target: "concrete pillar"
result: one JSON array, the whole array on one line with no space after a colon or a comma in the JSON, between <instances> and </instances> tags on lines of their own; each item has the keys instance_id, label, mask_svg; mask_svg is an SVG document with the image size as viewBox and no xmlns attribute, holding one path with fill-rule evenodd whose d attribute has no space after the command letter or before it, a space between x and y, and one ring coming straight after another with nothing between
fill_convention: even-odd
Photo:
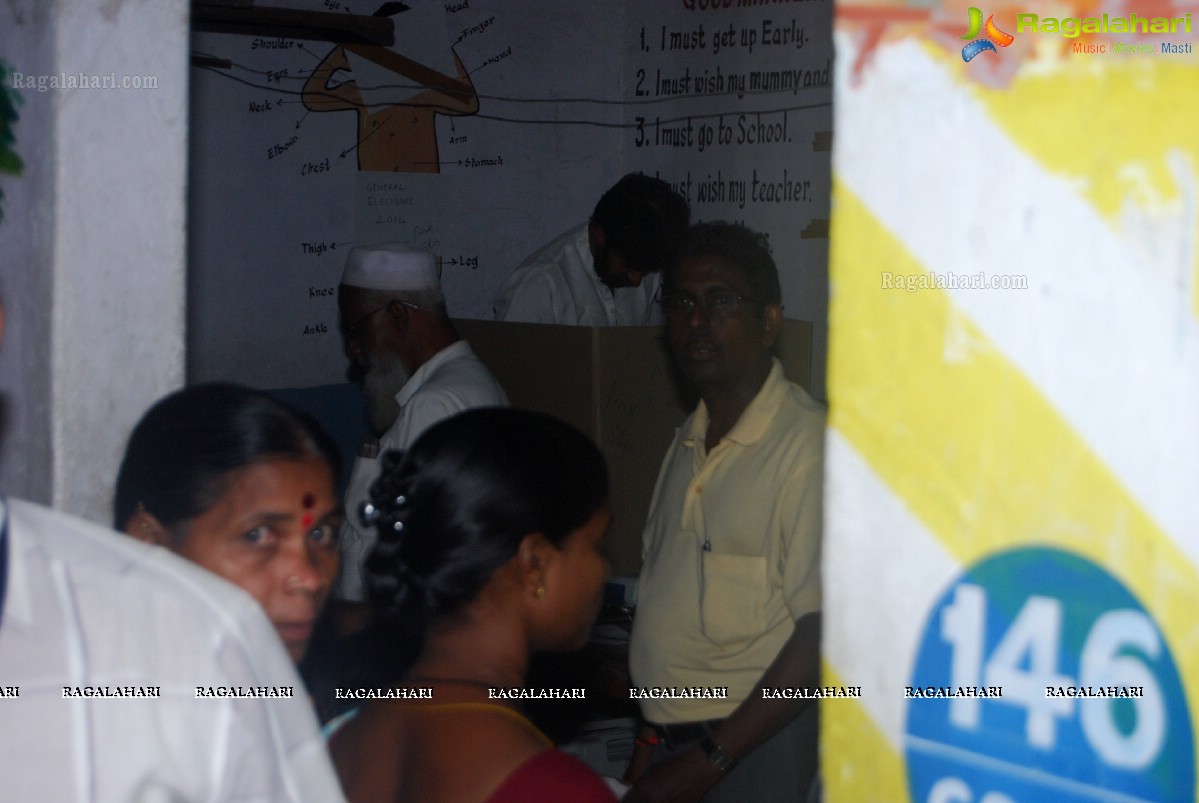
<instances>
[{"instance_id":1,"label":"concrete pillar","mask_svg":"<svg viewBox=\"0 0 1199 803\"><path fill-rule=\"evenodd\" d=\"M20 77L22 102L15 149L27 165L23 177L2 177L6 217L0 225L0 294L6 306L7 329L0 353L0 382L7 418L0 454L0 486L4 493L29 498L99 521L108 521L112 483L124 442L133 423L153 400L182 383L184 373L185 205L188 57L187 4L182 0L113 2L16 0L0 7L0 55Z\"/></svg>"},{"instance_id":2,"label":"concrete pillar","mask_svg":"<svg viewBox=\"0 0 1199 803\"><path fill-rule=\"evenodd\" d=\"M829 701L822 714L825 799L832 801L906 800L962 803L1092 799L1196 800L1193 702L1199 687L1199 344L1199 113L1194 21L1166 4L1064 2L1043 8L1002 6L975 8L948 2L837 2L829 380L830 420L827 475L825 682L861 687L861 698ZM1143 32L1128 33L1133 14L1149 19Z\"/></svg>"}]
</instances>

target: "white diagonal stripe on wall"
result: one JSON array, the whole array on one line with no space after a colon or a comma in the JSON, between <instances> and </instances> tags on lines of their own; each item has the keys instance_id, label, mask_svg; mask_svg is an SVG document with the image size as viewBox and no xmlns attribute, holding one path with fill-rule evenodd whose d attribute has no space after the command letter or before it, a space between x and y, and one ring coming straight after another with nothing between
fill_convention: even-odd
<instances>
[{"instance_id":1,"label":"white diagonal stripe on wall","mask_svg":"<svg viewBox=\"0 0 1199 803\"><path fill-rule=\"evenodd\" d=\"M915 659L926 613L962 568L841 434L830 428L826 448L826 528L823 576L827 578L855 578L856 587L870 592L842 595L835 606L826 606L823 645L823 655L847 684L862 686L861 704L893 748L901 753L904 709L902 694ZM870 677L859 676L863 645L874 655L888 656L888 660L869 663Z\"/></svg>"},{"instance_id":2,"label":"white diagonal stripe on wall","mask_svg":"<svg viewBox=\"0 0 1199 803\"><path fill-rule=\"evenodd\" d=\"M953 302L1042 391L1147 510L1195 561L1199 563L1199 494L1179 477L1199 477L1199 418L1191 403L1199 394L1199 325L1190 313L1189 291L1160 266L1146 261L1154 251L1121 238L1072 183L1033 160L993 122L986 107L918 42L904 41L881 47L856 86L848 70L858 55L850 37L837 34L837 135L834 151L834 172L931 272L1026 274L1028 290L949 290ZM1172 159L1183 186L1184 216L1195 216L1195 164L1186 172ZM955 358L950 342L945 358Z\"/></svg>"}]
</instances>

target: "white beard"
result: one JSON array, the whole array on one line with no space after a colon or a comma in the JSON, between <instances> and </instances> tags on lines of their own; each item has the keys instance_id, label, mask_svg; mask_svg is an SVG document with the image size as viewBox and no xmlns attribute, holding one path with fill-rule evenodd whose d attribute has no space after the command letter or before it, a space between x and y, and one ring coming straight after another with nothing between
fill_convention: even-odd
<instances>
[{"instance_id":1,"label":"white beard","mask_svg":"<svg viewBox=\"0 0 1199 803\"><path fill-rule=\"evenodd\" d=\"M395 396L411 377L411 373L402 360L394 355L376 357L370 361L363 380L363 390L366 400L368 415L375 430L379 433L385 432L396 421L400 408Z\"/></svg>"}]
</instances>

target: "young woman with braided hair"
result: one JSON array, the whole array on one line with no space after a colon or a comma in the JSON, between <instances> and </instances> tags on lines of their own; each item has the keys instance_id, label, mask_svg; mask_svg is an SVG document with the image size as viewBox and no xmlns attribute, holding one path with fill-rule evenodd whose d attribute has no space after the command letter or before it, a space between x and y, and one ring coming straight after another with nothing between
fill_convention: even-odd
<instances>
[{"instance_id":1,"label":"young woman with braided hair","mask_svg":"<svg viewBox=\"0 0 1199 803\"><path fill-rule=\"evenodd\" d=\"M532 652L581 648L598 613L608 567L599 546L609 523L607 473L600 451L581 432L548 416L519 409L474 409L432 426L405 455L390 454L362 515L379 529L379 542L366 562L371 598L386 619L416 624L423 633L421 654L396 688L414 693L430 689L428 699L372 699L333 736L329 747L350 800L472 803L560 801L607 803L616 800L601 779L577 760L558 751L507 699L495 699L493 690L521 688Z\"/></svg>"}]
</instances>

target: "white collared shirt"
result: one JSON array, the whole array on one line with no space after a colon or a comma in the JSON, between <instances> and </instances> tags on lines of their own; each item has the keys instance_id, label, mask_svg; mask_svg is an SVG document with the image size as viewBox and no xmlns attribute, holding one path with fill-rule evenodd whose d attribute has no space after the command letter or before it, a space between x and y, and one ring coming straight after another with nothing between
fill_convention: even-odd
<instances>
[{"instance_id":1,"label":"white collared shirt","mask_svg":"<svg viewBox=\"0 0 1199 803\"><path fill-rule=\"evenodd\" d=\"M342 801L342 795L305 691L277 635L254 600L222 579L164 550L28 502L8 501L9 552L7 592L0 632L0 782L6 799L28 801ZM209 690L227 690L224 696L208 695Z\"/></svg>"},{"instance_id":2,"label":"white collared shirt","mask_svg":"<svg viewBox=\"0 0 1199 803\"><path fill-rule=\"evenodd\" d=\"M341 599L364 601L366 596L362 568L367 555L377 540L374 529L363 527L358 516L362 503L369 500L369 488L380 472L382 455L391 450L408 449L424 431L437 422L470 408L509 405L504 389L464 340L459 340L439 352L417 370L396 395L400 410L397 419L380 440L378 454L373 457L358 456L352 470L345 498L345 519L340 536L342 566L334 595Z\"/></svg>"},{"instance_id":3,"label":"white collared shirt","mask_svg":"<svg viewBox=\"0 0 1199 803\"><path fill-rule=\"evenodd\" d=\"M588 225L584 224L562 235L529 257L510 274L501 285L494 306L496 320L517 322L596 326L660 325L664 319L655 301L661 282L661 272L645 274L640 285L613 290L603 283L596 274L588 240Z\"/></svg>"}]
</instances>

